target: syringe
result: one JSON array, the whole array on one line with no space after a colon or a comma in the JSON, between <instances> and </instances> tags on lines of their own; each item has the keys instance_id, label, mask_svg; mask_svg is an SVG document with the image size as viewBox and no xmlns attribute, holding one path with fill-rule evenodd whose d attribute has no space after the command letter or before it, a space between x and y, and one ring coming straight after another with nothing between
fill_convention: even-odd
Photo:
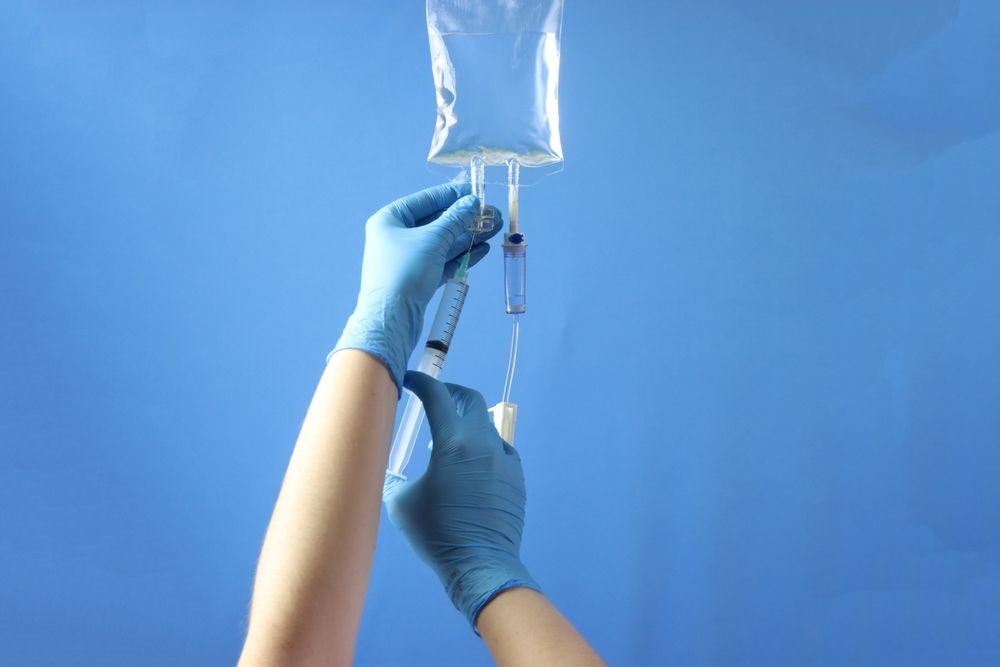
<instances>
[{"instance_id":1,"label":"syringe","mask_svg":"<svg viewBox=\"0 0 1000 667\"><path fill-rule=\"evenodd\" d=\"M446 356L452 340L469 288L466 280L469 258L468 252L454 278L447 281L417 370L436 378L440 377ZM389 455L387 474L405 480L403 472L410 458L423 421L424 411L421 400L414 394L406 389L408 396L400 424Z\"/></svg>"}]
</instances>

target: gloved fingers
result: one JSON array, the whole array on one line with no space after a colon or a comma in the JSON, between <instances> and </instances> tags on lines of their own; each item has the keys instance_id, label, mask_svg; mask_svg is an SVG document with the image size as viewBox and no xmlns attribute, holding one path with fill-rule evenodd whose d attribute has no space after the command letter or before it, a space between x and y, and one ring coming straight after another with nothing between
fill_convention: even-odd
<instances>
[{"instance_id":1,"label":"gloved fingers","mask_svg":"<svg viewBox=\"0 0 1000 667\"><path fill-rule=\"evenodd\" d=\"M480 210L479 200L473 194L461 198L440 215L437 219L430 222L424 227L428 233L433 234L441 243L440 249L444 254L446 260L451 259L468 249L472 242L473 236L469 229L473 224ZM476 235L476 239L485 241L497 231L500 225L496 225L494 230L489 234L482 234Z\"/></svg>"},{"instance_id":2,"label":"gloved fingers","mask_svg":"<svg viewBox=\"0 0 1000 667\"><path fill-rule=\"evenodd\" d=\"M474 266L488 254L490 247L488 243L478 243L470 250L471 254L469 262L469 267ZM461 263L464 253L453 259L447 262L444 268L442 284L453 277Z\"/></svg>"},{"instance_id":3,"label":"gloved fingers","mask_svg":"<svg viewBox=\"0 0 1000 667\"><path fill-rule=\"evenodd\" d=\"M404 378L404 386L418 396L422 402L433 437L437 438L439 432L452 426L457 420L457 414L449 391L444 384L426 374L416 371L407 371Z\"/></svg>"},{"instance_id":4,"label":"gloved fingers","mask_svg":"<svg viewBox=\"0 0 1000 667\"><path fill-rule=\"evenodd\" d=\"M457 183L449 183L436 186L419 191L398 199L384 207L381 212L386 212L393 218L399 221L406 227L415 227L423 221L429 221L434 218L442 211L446 210L462 197L469 194L471 190L469 184Z\"/></svg>"},{"instance_id":5,"label":"gloved fingers","mask_svg":"<svg viewBox=\"0 0 1000 667\"><path fill-rule=\"evenodd\" d=\"M495 207L489 206L493 211L495 222L491 231L487 232L479 232L474 234L468 228L473 222L478 212L478 207L475 209L474 214L468 223L455 230L456 235L448 250L446 257L449 259L459 256L468 249L474 238L476 242L485 242L497 234L503 227L503 218L500 212ZM440 216L443 220L444 215Z\"/></svg>"}]
</instances>

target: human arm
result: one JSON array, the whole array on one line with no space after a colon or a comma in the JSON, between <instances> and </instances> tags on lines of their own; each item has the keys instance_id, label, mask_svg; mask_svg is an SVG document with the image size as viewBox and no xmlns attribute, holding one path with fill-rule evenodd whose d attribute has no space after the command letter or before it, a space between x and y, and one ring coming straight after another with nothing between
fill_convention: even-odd
<instances>
[{"instance_id":1,"label":"human arm","mask_svg":"<svg viewBox=\"0 0 1000 667\"><path fill-rule=\"evenodd\" d=\"M368 582L377 529L381 486L397 398L396 386L380 361L360 350L349 349L333 354L320 380L291 457L260 556L254 589L249 628L239 667L286 665L349 664Z\"/></svg>"},{"instance_id":2,"label":"human arm","mask_svg":"<svg viewBox=\"0 0 1000 667\"><path fill-rule=\"evenodd\" d=\"M478 202L467 195L468 186L448 185L422 191L384 207L368 221L359 301L321 378L297 440L265 538L257 570L247 636L239 666L350 664L373 557L380 508L379 501L395 410L406 362L419 336L425 307L439 284L455 270L459 258L473 243L467 229L478 210ZM482 242L474 246L470 264L485 256L488 246Z\"/></svg>"},{"instance_id":3,"label":"human arm","mask_svg":"<svg viewBox=\"0 0 1000 667\"><path fill-rule=\"evenodd\" d=\"M478 392L454 384L443 384L426 375L408 371L405 386L416 393L424 404L434 443L426 472L412 483L388 480L384 495L390 519L399 528L419 556L433 568L455 606L481 635L499 665L603 665L601 659L544 595L520 559L526 496L523 472L518 452L499 437L488 416L484 399Z\"/></svg>"},{"instance_id":4,"label":"human arm","mask_svg":"<svg viewBox=\"0 0 1000 667\"><path fill-rule=\"evenodd\" d=\"M537 666L544 667L565 665L575 667L599 666L605 664L573 626L542 593L526 588L513 588L502 592L483 608L478 617L477 627L496 663L502 667L509 665L523 667Z\"/></svg>"}]
</instances>

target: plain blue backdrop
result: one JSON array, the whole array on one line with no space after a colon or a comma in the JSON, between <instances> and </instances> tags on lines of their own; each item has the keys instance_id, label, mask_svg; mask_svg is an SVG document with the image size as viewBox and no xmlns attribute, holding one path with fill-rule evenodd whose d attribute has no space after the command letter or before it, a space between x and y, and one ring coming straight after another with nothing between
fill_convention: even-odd
<instances>
[{"instance_id":1,"label":"plain blue backdrop","mask_svg":"<svg viewBox=\"0 0 1000 667\"><path fill-rule=\"evenodd\" d=\"M545 589L605 657L619 665L1000 665L1000 226L1000 8L989 0L883 0L879 2L569 2L564 21L561 105L566 169L522 193L523 224L530 237L529 304L514 395L521 408L517 434L530 488L524 559ZM422 2L4 2L0 11L0 663L7 665L225 665L238 656L257 552L306 403L355 298L365 217L388 200L439 181L424 165L435 116ZM384 522L356 655L361 665L488 665L488 654L393 528ZM498 251L479 267L445 375L499 399L509 340Z\"/></svg>"}]
</instances>

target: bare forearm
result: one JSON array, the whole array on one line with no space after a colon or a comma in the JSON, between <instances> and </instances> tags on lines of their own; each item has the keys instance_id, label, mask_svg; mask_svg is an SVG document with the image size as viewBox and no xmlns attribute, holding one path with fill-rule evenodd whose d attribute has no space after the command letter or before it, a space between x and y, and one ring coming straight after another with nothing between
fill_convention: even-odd
<instances>
[{"instance_id":1,"label":"bare forearm","mask_svg":"<svg viewBox=\"0 0 1000 667\"><path fill-rule=\"evenodd\" d=\"M398 391L384 367L370 355L355 349L335 353L321 378L298 438L267 533L257 571L247 640L240 667L262 664L275 665L350 664L355 638L371 568L377 532L382 484Z\"/></svg>"},{"instance_id":2,"label":"bare forearm","mask_svg":"<svg viewBox=\"0 0 1000 667\"><path fill-rule=\"evenodd\" d=\"M577 667L599 666L605 664L584 639L561 613L541 594L528 588L515 588L503 592L484 607L478 618L477 627L499 667L509 666L528 667L535 665L548 667L563 665Z\"/></svg>"}]
</instances>

